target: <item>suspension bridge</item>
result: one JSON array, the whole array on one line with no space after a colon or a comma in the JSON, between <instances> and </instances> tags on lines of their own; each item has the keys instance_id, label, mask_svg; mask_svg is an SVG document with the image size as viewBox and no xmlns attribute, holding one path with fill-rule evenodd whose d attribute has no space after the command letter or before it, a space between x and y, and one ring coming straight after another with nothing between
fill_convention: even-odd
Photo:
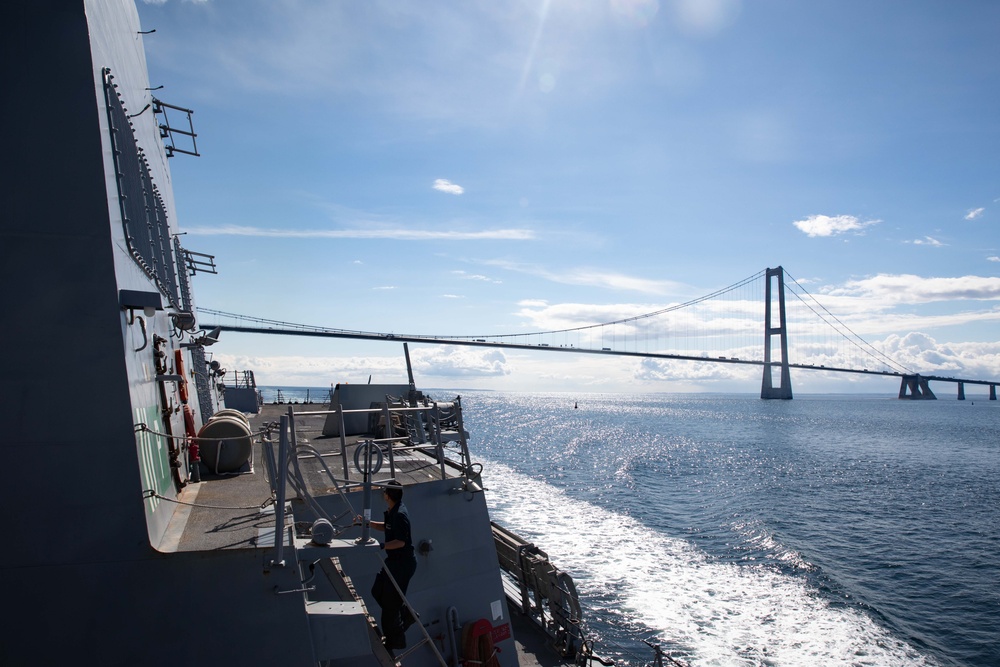
<instances>
[{"instance_id":1,"label":"suspension bridge","mask_svg":"<svg viewBox=\"0 0 1000 667\"><path fill-rule=\"evenodd\" d=\"M988 385L990 400L996 400L997 380L969 379L922 373L898 361L881 345L869 343L823 305L781 267L767 269L707 295L659 309L600 323L580 323L567 313L560 323L566 325L546 331L461 335L425 335L370 332L292 323L201 308L198 312L218 319L202 328L209 330L276 335L304 336L513 349L576 354L596 354L704 363L758 366L762 368L761 395L762 399L792 399L791 369L847 374L898 377L900 399L936 399L929 382L954 383L958 400L965 400L965 385Z\"/></svg>"}]
</instances>

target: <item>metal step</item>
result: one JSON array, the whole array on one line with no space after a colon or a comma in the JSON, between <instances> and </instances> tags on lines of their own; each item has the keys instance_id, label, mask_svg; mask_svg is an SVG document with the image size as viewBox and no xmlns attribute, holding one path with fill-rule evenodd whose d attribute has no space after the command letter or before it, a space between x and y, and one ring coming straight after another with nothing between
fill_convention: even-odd
<instances>
[{"instance_id":1,"label":"metal step","mask_svg":"<svg viewBox=\"0 0 1000 667\"><path fill-rule=\"evenodd\" d=\"M318 545L307 539L295 537L294 546L300 561L311 561L320 558L326 558L342 556L346 552L359 551L365 549L377 551L379 543L372 541L366 545L360 545L353 539L333 539L329 545Z\"/></svg>"},{"instance_id":2,"label":"metal step","mask_svg":"<svg viewBox=\"0 0 1000 667\"><path fill-rule=\"evenodd\" d=\"M372 656L373 651L368 628L368 621L362 603L353 601L306 601L306 606L315 654L317 661L340 660Z\"/></svg>"}]
</instances>

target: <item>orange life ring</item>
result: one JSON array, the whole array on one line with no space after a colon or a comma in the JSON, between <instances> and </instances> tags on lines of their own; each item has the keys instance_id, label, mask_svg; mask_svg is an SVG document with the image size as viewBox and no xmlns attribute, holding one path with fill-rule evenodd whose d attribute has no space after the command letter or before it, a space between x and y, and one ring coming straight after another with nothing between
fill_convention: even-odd
<instances>
[{"instance_id":1,"label":"orange life ring","mask_svg":"<svg viewBox=\"0 0 1000 667\"><path fill-rule=\"evenodd\" d=\"M187 378L184 367L183 350L179 349L174 350L175 362L175 369L177 374L182 377L178 384L178 389L181 401L186 404L188 401L188 395Z\"/></svg>"},{"instance_id":2,"label":"orange life ring","mask_svg":"<svg viewBox=\"0 0 1000 667\"><path fill-rule=\"evenodd\" d=\"M493 641L492 634L493 627L489 621L484 618L477 621L466 623L462 633L463 657L462 664L466 667L500 667Z\"/></svg>"}]
</instances>

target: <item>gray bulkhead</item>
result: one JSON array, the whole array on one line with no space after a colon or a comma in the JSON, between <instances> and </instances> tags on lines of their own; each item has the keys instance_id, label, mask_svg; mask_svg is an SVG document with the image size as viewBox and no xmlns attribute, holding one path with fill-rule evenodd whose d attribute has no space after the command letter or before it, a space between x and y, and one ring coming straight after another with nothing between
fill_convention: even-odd
<instances>
[{"instance_id":1,"label":"gray bulkhead","mask_svg":"<svg viewBox=\"0 0 1000 667\"><path fill-rule=\"evenodd\" d=\"M102 665L251 664L316 665L301 596L275 596L274 587L294 588L300 584L295 567L264 572L266 552L254 549L164 554L155 550L175 505L143 498L152 483L163 496L175 495L162 438L135 436L138 421L156 423L161 408L150 354L135 353L155 333L169 339L172 324L162 310L146 322L146 334L120 305L120 290L157 291L127 250L119 210L101 71L111 69L130 115L139 113L150 99L138 16L131 0L44 0L16 5L0 25L0 37L8 79L2 130L9 168L1 186L4 218L0 239L0 289L5 313L0 342L5 352L0 418L7 429L0 447L9 474L0 488L7 513L0 577L8 618L0 628L0 665L43 665L79 661ZM132 120L167 208L173 211L170 177L149 109ZM183 432L182 418L175 413L171 420L174 433Z\"/></svg>"}]
</instances>

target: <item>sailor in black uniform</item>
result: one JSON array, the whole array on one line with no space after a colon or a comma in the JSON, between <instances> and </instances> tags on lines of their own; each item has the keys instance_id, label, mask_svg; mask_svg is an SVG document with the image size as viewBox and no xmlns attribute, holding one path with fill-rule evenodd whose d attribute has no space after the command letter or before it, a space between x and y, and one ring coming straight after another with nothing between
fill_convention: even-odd
<instances>
[{"instance_id":1,"label":"sailor in black uniform","mask_svg":"<svg viewBox=\"0 0 1000 667\"><path fill-rule=\"evenodd\" d=\"M407 510L402 503L403 487L397 480L391 480L382 492L388 509L384 513L384 522L370 521L371 528L385 533L385 541L379 546L386 551L385 569L379 571L372 588L372 595L381 608L381 626L384 644L390 649L400 649L406 647L405 630L415 621L385 572L387 568L404 594L417 566L412 543L411 528Z\"/></svg>"}]
</instances>

